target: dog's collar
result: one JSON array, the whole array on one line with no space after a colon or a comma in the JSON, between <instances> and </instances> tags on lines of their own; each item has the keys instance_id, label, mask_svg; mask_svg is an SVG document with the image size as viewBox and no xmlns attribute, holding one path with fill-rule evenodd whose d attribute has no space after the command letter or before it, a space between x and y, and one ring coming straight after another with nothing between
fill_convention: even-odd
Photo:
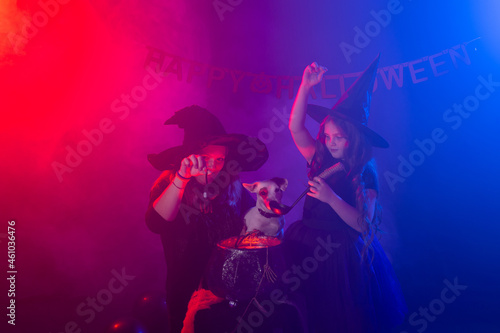
<instances>
[{"instance_id":1,"label":"dog's collar","mask_svg":"<svg viewBox=\"0 0 500 333\"><path fill-rule=\"evenodd\" d=\"M262 209L258 208L259 213L263 216L267 218L280 217L281 215L273 213L263 211Z\"/></svg>"}]
</instances>

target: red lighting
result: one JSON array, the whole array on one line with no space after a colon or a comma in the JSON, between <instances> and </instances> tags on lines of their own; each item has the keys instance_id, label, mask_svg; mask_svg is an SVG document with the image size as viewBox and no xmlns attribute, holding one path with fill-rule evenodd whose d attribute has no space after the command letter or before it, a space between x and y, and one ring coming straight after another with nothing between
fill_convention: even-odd
<instances>
[{"instance_id":1,"label":"red lighting","mask_svg":"<svg viewBox=\"0 0 500 333\"><path fill-rule=\"evenodd\" d=\"M269 236L261 235L257 232L253 232L249 235L239 236L232 237L222 241L217 245L224 249L260 249L268 247L272 247L281 244L281 242L278 238Z\"/></svg>"}]
</instances>

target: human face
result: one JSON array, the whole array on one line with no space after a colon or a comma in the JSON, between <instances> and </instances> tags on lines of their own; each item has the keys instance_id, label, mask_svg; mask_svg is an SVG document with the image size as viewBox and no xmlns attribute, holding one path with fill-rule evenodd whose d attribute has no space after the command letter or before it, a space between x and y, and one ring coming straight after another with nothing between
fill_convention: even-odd
<instances>
[{"instance_id":1,"label":"human face","mask_svg":"<svg viewBox=\"0 0 500 333\"><path fill-rule=\"evenodd\" d=\"M224 165L225 160L227 153L227 148L224 146L213 145L209 145L201 150L200 154L204 159L208 174L208 182L213 181L218 174L222 169ZM206 181L206 175L200 175L196 177L199 182L204 184Z\"/></svg>"},{"instance_id":2,"label":"human face","mask_svg":"<svg viewBox=\"0 0 500 333\"><path fill-rule=\"evenodd\" d=\"M345 158L344 152L349 143L344 133L341 128L337 126L334 122L330 120L330 121L326 122L324 129L325 145L327 149L334 158L341 159Z\"/></svg>"}]
</instances>

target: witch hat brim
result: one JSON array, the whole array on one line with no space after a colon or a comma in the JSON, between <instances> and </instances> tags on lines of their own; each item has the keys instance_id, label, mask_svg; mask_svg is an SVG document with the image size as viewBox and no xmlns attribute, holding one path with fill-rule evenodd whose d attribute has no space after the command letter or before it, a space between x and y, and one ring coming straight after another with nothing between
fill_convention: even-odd
<instances>
[{"instance_id":1,"label":"witch hat brim","mask_svg":"<svg viewBox=\"0 0 500 333\"><path fill-rule=\"evenodd\" d=\"M329 115L335 116L350 122L358 127L368 140L371 145L375 147L386 148L390 146L384 138L374 131L367 127L367 123L369 115L372 93L380 57L380 53L351 86L344 92L332 109L316 105L307 105L307 113L315 120L320 123Z\"/></svg>"},{"instance_id":2,"label":"witch hat brim","mask_svg":"<svg viewBox=\"0 0 500 333\"><path fill-rule=\"evenodd\" d=\"M227 134L218 118L203 108L194 105L177 111L172 117L165 122L166 125L177 125L184 130L184 140L182 145L169 148L157 154L149 154L147 157L149 162L157 169L161 171L168 170L178 170L182 159L192 154L199 153L200 150L209 145L218 145L227 147L228 151L225 163L232 163L231 169L243 171L256 171L266 162L269 156L268 151L264 143L258 139L241 134Z\"/></svg>"}]
</instances>

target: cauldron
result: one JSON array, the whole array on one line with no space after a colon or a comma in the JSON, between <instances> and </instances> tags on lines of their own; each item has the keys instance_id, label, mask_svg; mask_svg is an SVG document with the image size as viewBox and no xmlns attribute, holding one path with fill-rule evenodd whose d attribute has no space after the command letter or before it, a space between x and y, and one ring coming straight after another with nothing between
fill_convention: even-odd
<instances>
[{"instance_id":1,"label":"cauldron","mask_svg":"<svg viewBox=\"0 0 500 333\"><path fill-rule=\"evenodd\" d=\"M207 268L206 281L209 289L216 295L231 301L245 301L257 296L267 295L273 290L279 288L283 271L284 273L285 261L281 241L275 237L260 235L256 232L242 236L232 237L219 242L211 257Z\"/></svg>"}]
</instances>

